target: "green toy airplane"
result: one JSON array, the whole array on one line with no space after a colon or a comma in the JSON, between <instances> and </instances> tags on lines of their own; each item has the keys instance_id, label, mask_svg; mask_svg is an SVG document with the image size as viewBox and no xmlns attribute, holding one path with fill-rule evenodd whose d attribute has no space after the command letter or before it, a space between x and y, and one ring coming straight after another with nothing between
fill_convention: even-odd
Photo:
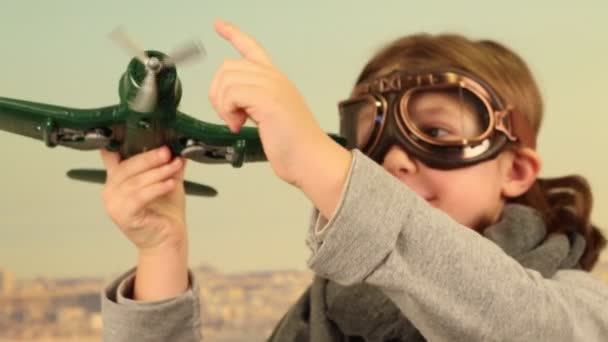
<instances>
[{"instance_id":1,"label":"green toy airplane","mask_svg":"<svg viewBox=\"0 0 608 342\"><path fill-rule=\"evenodd\" d=\"M182 95L182 87L175 68L176 64L198 57L203 53L202 45L195 43L188 44L169 56L157 51L144 51L138 48L120 28L112 33L111 37L135 55L128 65L119 82L120 104L92 109L77 109L0 97L0 129L43 141L47 147L63 146L79 150L105 149L119 152L123 159L164 145L168 145L174 156L180 156L202 163L228 163L235 167L241 167L243 162L267 161L256 127L243 127L239 133L232 133L227 126L208 123L191 117L177 109ZM105 170L85 169L75 169L67 172L69 178L90 182L105 183L106 175ZM184 181L186 194L202 196L215 196L218 191L206 185ZM329 134L334 140L344 145L345 141L340 136Z\"/></svg>"}]
</instances>

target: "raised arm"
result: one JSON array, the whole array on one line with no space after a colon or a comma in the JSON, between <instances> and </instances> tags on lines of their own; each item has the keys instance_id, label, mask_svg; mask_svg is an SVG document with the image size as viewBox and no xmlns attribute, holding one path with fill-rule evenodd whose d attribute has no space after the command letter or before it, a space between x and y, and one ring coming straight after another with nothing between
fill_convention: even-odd
<instances>
[{"instance_id":1,"label":"raised arm","mask_svg":"<svg viewBox=\"0 0 608 342\"><path fill-rule=\"evenodd\" d=\"M540 272L523 266L494 243L478 233L455 222L444 213L432 207L374 162L356 150L351 171L341 199L328 222L321 217L317 226L310 232L309 241L314 251L308 265L318 274L342 284L368 283L379 287L401 310L427 339L435 341L484 341L488 340L565 341L603 341L608 335L608 288L585 272L578 270L559 270L547 279Z\"/></svg>"}]
</instances>

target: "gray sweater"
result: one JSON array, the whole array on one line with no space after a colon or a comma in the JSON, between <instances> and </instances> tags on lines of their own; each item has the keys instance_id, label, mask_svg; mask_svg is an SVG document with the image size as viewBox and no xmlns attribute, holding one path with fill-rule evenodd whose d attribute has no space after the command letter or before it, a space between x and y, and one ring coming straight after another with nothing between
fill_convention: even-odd
<instances>
[{"instance_id":1,"label":"gray sweater","mask_svg":"<svg viewBox=\"0 0 608 342\"><path fill-rule=\"evenodd\" d=\"M319 276L344 285L367 283L382 291L408 318L428 341L608 341L608 287L586 272L578 270L559 270L547 279L537 271L524 267L494 243L468 228L461 226L444 213L431 207L423 200L378 165L359 152L354 150L352 166L339 204L330 222L314 216L307 240L312 252L308 265ZM132 270L110 284L102 296L105 341L201 341L197 279L192 279L192 288L179 297L161 302L140 303L128 299L134 276Z\"/></svg>"}]
</instances>

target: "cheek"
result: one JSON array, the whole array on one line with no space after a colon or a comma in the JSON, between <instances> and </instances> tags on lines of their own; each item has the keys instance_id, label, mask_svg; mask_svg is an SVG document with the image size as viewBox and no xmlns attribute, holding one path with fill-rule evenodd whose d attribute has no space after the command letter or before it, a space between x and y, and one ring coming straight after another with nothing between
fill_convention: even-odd
<instances>
[{"instance_id":1,"label":"cheek","mask_svg":"<svg viewBox=\"0 0 608 342\"><path fill-rule=\"evenodd\" d=\"M495 177L491 177L492 173L478 172L479 171L490 171L482 168L478 170L474 168L450 171L446 172L444 171L432 170L429 174L429 179L433 182L438 199L434 205L439 209L445 212L449 215L456 221L468 227L477 228L482 222L486 222L489 218L494 217L495 212L500 203L500 188L498 181Z\"/></svg>"}]
</instances>

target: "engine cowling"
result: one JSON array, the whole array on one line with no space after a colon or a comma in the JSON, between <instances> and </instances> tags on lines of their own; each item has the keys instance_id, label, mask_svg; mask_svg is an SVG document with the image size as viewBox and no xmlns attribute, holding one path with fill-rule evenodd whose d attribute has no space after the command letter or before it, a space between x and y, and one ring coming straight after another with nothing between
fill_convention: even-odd
<instances>
[{"instance_id":1,"label":"engine cowling","mask_svg":"<svg viewBox=\"0 0 608 342\"><path fill-rule=\"evenodd\" d=\"M157 99L158 97L157 108L161 111L166 111L174 109L178 106L181 99L182 93L181 81L179 80L175 66L167 66L163 65L156 77L156 81L158 92ZM146 75L146 66L136 58L133 58L128 65L125 73L123 74L119 83L119 95L121 103L128 105L134 100L138 93ZM157 57L161 62L168 56L158 51L145 51L149 57Z\"/></svg>"}]
</instances>

